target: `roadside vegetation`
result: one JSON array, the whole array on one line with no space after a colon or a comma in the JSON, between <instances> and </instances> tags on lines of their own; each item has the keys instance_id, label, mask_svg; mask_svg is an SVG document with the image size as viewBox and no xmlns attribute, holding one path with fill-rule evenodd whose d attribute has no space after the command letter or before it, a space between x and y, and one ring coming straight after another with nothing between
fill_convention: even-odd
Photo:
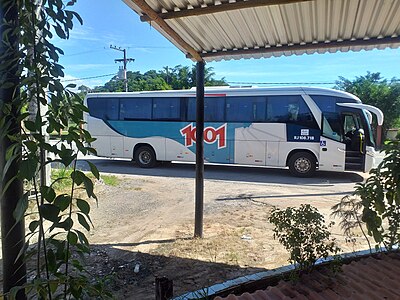
<instances>
[{"instance_id":1,"label":"roadside vegetation","mask_svg":"<svg viewBox=\"0 0 400 300\"><path fill-rule=\"evenodd\" d=\"M46 0L48 1L12 0L1 1L1 10L4 14L1 23L2 35L1 54L2 68L9 70L10 75L3 72L0 81L4 98L0 103L1 171L2 180L1 193L2 207L7 213L2 215L3 279L3 297L7 299L77 299L106 298L111 296L106 287L106 278L94 278L86 268L83 258L90 252L89 243L86 234L91 230L90 199L97 200L94 190L93 178L100 179L100 175L94 164L88 162L91 175L82 172L76 168L78 154L95 154L95 150L87 146L93 139L88 131L83 128L83 113L87 111L82 99L70 90L74 85L62 86L61 79L64 75L63 67L59 63L59 58L64 52L53 44L55 34L60 39L68 39L75 22L83 23L82 19L72 8L76 1ZM46 182L46 165L55 162L70 170L64 174L68 180L60 179L61 174ZM58 148L47 141L45 133L64 132L60 139L62 146ZM54 187L60 183L65 191L58 193ZM47 157L45 151L52 154L53 160ZM25 218L28 222L26 234L24 224ZM109 183L115 183L115 179L110 179ZM85 193L78 193L79 189Z\"/></svg>"},{"instance_id":2,"label":"roadside vegetation","mask_svg":"<svg viewBox=\"0 0 400 300\"><path fill-rule=\"evenodd\" d=\"M165 67L161 70L150 70L142 74L138 71L127 71L128 91L142 91L165 90L173 90L189 89L196 86L196 68L194 65L190 67L178 65L174 67ZM93 92L124 92L125 88L123 80L118 79L115 75L110 81L101 86L96 86L95 88L91 89L85 86L80 86L78 89L84 94L90 91ZM205 86L228 86L228 84L225 80L225 78L215 79L215 74L212 67L205 67Z\"/></svg>"},{"instance_id":3,"label":"roadside vegetation","mask_svg":"<svg viewBox=\"0 0 400 300\"><path fill-rule=\"evenodd\" d=\"M56 193L61 193L69 191L70 188L73 181L72 177L74 170L69 167L65 168L53 168L51 174L51 179L53 183L54 181L53 187ZM120 181L118 177L113 175L107 175L101 174L98 179L91 173L86 173L87 177L94 181L98 180L108 186L117 186Z\"/></svg>"},{"instance_id":4,"label":"roadside vegetation","mask_svg":"<svg viewBox=\"0 0 400 300\"><path fill-rule=\"evenodd\" d=\"M363 76L358 76L352 80L341 77L340 76L334 88L348 92L358 96L364 104L375 106L382 110L384 115L383 132L383 137L386 138L388 130L392 128L400 128L400 80L396 78L389 79L384 79L379 72L375 73L367 72L367 74Z\"/></svg>"}]
</instances>

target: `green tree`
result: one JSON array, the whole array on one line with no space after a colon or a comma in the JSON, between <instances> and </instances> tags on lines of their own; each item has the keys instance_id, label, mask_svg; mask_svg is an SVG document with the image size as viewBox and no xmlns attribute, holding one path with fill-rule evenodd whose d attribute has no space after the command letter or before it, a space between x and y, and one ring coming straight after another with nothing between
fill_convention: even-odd
<instances>
[{"instance_id":1,"label":"green tree","mask_svg":"<svg viewBox=\"0 0 400 300\"><path fill-rule=\"evenodd\" d=\"M375 106L381 109L384 114L383 136L386 137L387 130L395 126L399 122L400 110L400 83L398 79L394 78L390 80L383 79L379 73L373 73L367 72L366 76L360 76L353 80L350 80L340 76L336 84L335 88L351 93L360 98L363 103Z\"/></svg>"},{"instance_id":2,"label":"green tree","mask_svg":"<svg viewBox=\"0 0 400 300\"><path fill-rule=\"evenodd\" d=\"M70 8L77 1L45 0L41 1L21 0L2 0L0 4L2 41L0 51L1 70L0 83L0 139L1 143L0 158L0 173L1 179L0 194L2 205L2 237L3 263L12 251L14 256L14 261L5 263L3 277L7 283L3 285L6 299L25 299L25 292L30 298L45 299L95 298L102 296L107 297L102 288L88 273L77 254L83 255L89 253L89 244L82 227L88 232L91 228L89 198L96 198L92 181L87 175L76 168L78 153L87 154L96 152L87 145L94 140L83 127L83 113L88 111L80 97L68 89L75 85L63 86L60 79L64 76L63 68L59 63L59 58L64 52L52 43L55 34L61 39L67 39L75 21L82 23L82 18ZM44 175L48 164L56 162L65 167L72 166L71 178L58 178L52 182L47 182ZM61 138L58 145L50 144L46 138L46 134L55 131L67 131ZM69 193L57 194L54 188L55 183L67 180L71 183ZM32 119L23 110L32 102L36 102L37 112ZM16 263L22 259L29 262L29 278L19 270L25 267ZM14 221L13 227L19 227L19 233L5 226L5 219ZM23 237L25 227L20 225L29 214L28 233ZM93 175L99 179L99 174L95 166L88 162ZM85 189L87 197L78 195L77 189ZM16 275L24 280L10 282L10 277ZM11 245L7 239L14 236L18 237ZM55 158L47 157L45 151L52 153Z\"/></svg>"},{"instance_id":3,"label":"green tree","mask_svg":"<svg viewBox=\"0 0 400 300\"><path fill-rule=\"evenodd\" d=\"M195 66L190 67L186 66L178 65L172 68L168 66L159 71L153 70L149 70L143 74L137 71L135 72L129 71L127 72L128 86L128 91L141 91L164 90L169 90L173 89L176 90L189 89L196 86L196 70ZM115 76L103 86L98 86L93 89L94 92L124 92L124 82ZM226 86L228 85L224 78L219 79L215 79L215 74L212 67L205 68L205 86Z\"/></svg>"}]
</instances>

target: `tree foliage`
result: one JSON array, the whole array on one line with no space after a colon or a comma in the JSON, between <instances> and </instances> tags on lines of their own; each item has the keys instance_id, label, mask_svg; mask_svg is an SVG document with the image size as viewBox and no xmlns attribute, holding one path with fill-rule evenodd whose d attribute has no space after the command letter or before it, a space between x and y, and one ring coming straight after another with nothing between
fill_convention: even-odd
<instances>
[{"instance_id":1,"label":"tree foliage","mask_svg":"<svg viewBox=\"0 0 400 300\"><path fill-rule=\"evenodd\" d=\"M374 238L377 247L384 245L386 249L391 250L400 243L400 139L400 134L395 141L391 141L384 145L384 149L386 156L376 169L371 170L371 176L367 179L365 183L360 183L356 185L356 192L353 194L361 199L362 208L362 221L366 223L368 234Z\"/></svg>"},{"instance_id":2,"label":"tree foliage","mask_svg":"<svg viewBox=\"0 0 400 300\"><path fill-rule=\"evenodd\" d=\"M7 162L0 171L2 178L8 173L12 162L18 162L18 176L3 184L2 194L9 188L14 180L25 181L25 190L13 214L17 223L25 218L29 207L29 231L26 235L26 246L19 255L36 266L30 273L26 285L12 289L7 297L12 300L20 290L25 290L30 298L47 299L97 297L102 295L104 286L94 282L77 255L82 255L89 253L89 244L84 232L91 228L89 198L96 199L93 183L87 175L76 168L78 154L96 153L93 149L85 145L93 141L88 131L83 128L83 113L87 111L82 99L67 89L75 86L64 87L60 80L64 75L63 68L59 63L59 58L63 51L51 43L54 35L62 39L67 39L75 21L82 23L80 16L71 8L76 1L46 0L41 1L21 0L5 0L18 7L19 28L15 28L14 34L19 36L19 58L11 62L1 58L2 64L18 64L17 76L20 83L13 99L1 100L0 136L8 136L16 123L22 123L22 131L10 137L14 142L6 151ZM72 166L70 193L57 194L54 188L54 184L67 178L58 178L52 182L46 182L43 175L47 165L56 162L65 167ZM45 134L61 130L66 132L56 145L49 143ZM28 113L22 113L30 102L36 102L38 110L31 120ZM95 166L88 161L92 174L98 179L99 174ZM86 191L87 198L77 193L78 188ZM2 78L1 87L11 84ZM52 158L46 155L46 151L53 154Z\"/></svg>"},{"instance_id":3,"label":"tree foliage","mask_svg":"<svg viewBox=\"0 0 400 300\"><path fill-rule=\"evenodd\" d=\"M164 90L168 90L175 89L173 90L189 89L196 86L196 66L191 67L178 65L172 68L166 67L159 71L153 70L148 71L143 74L137 71L136 72L128 71L127 73L128 87L128 91L141 91ZM98 92L121 92L125 91L124 82L115 76L103 86L96 86L93 91ZM224 78L220 79L221 80L214 79L215 74L212 67L205 68L205 86L219 86L228 85Z\"/></svg>"},{"instance_id":4,"label":"tree foliage","mask_svg":"<svg viewBox=\"0 0 400 300\"><path fill-rule=\"evenodd\" d=\"M340 78L336 83L335 88L340 89L353 94L359 97L363 103L375 106L381 109L384 114L384 121L383 128L385 137L387 130L396 126L399 121L400 111L400 82L398 79L394 78L390 80L383 79L379 73L372 73L368 72L365 76L360 76L353 80L352 81L343 77L338 77Z\"/></svg>"}]
</instances>

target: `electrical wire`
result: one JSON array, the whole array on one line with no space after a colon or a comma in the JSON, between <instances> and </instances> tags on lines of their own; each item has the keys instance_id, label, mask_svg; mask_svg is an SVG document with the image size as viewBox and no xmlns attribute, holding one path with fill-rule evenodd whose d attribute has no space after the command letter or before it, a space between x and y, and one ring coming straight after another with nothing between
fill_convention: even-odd
<instances>
[{"instance_id":1,"label":"electrical wire","mask_svg":"<svg viewBox=\"0 0 400 300\"><path fill-rule=\"evenodd\" d=\"M117 73L113 73L111 74L107 74L95 76L80 78L73 79L61 80L61 82L68 82L79 81L83 80L99 78L111 76L117 75Z\"/></svg>"}]
</instances>

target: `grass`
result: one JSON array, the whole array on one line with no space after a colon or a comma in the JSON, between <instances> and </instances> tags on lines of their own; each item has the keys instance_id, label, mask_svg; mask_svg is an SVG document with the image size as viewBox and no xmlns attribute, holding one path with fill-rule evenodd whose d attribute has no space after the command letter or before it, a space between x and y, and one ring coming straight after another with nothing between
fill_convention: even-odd
<instances>
[{"instance_id":1,"label":"grass","mask_svg":"<svg viewBox=\"0 0 400 300\"><path fill-rule=\"evenodd\" d=\"M71 188L72 181L71 176L71 174L73 170L72 168L62 168L58 169L52 169L51 176L52 183L53 182L58 179L58 180L54 185L55 190L60 191L69 191L67 190ZM100 175L100 179L102 180L105 185L112 186L117 186L120 182L119 178L113 175ZM90 173L86 173L86 174L93 182L96 178Z\"/></svg>"}]
</instances>

